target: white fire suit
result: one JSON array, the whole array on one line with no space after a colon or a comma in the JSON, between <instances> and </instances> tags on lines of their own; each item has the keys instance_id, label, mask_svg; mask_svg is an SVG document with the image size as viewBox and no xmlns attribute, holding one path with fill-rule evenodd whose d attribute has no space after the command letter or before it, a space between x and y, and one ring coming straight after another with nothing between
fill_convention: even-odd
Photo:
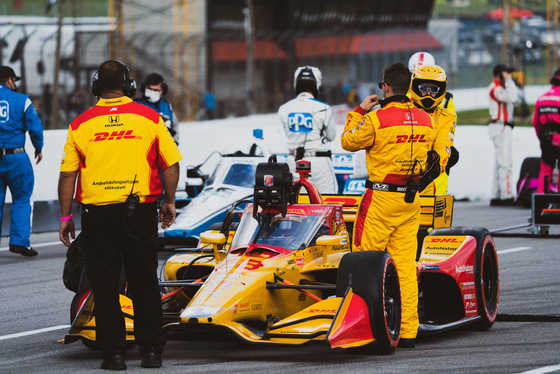
<instances>
[{"instance_id":1,"label":"white fire suit","mask_svg":"<svg viewBox=\"0 0 560 374\"><path fill-rule=\"evenodd\" d=\"M299 179L299 175L295 171L296 152L299 147L303 147L303 160L311 161L311 172L310 179L317 187L321 193L338 193L338 186L331 160L328 143L336 139L336 128L330 106L323 102L316 100L312 94L307 92L302 92L294 99L287 102L280 107L278 113L287 137L287 144L290 155L288 162L290 169L294 174L294 178Z\"/></svg>"},{"instance_id":2,"label":"white fire suit","mask_svg":"<svg viewBox=\"0 0 560 374\"><path fill-rule=\"evenodd\" d=\"M501 200L513 198L512 181L512 131L514 123L514 108L520 101L520 92L512 79L508 79L504 84L496 77L489 86L489 111L492 119L488 128L488 133L494 144L495 150L495 160L494 175L492 189L492 199L497 199Z\"/></svg>"}]
</instances>

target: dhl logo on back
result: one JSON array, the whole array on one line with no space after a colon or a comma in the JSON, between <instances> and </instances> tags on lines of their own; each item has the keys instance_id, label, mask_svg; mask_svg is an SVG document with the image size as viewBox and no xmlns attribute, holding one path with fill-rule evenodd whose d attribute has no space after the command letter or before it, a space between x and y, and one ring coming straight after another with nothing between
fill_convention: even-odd
<instances>
[{"instance_id":1,"label":"dhl logo on back","mask_svg":"<svg viewBox=\"0 0 560 374\"><path fill-rule=\"evenodd\" d=\"M122 131L114 131L110 133L108 132L103 132L95 133L93 139L90 139L90 142L94 142L110 140L133 139L143 139L139 136L133 135L133 130L129 130L125 131L124 130Z\"/></svg>"},{"instance_id":2,"label":"dhl logo on back","mask_svg":"<svg viewBox=\"0 0 560 374\"><path fill-rule=\"evenodd\" d=\"M398 135L396 136L396 140L390 143L419 143L428 142L425 138L425 134L418 134L414 135Z\"/></svg>"}]
</instances>

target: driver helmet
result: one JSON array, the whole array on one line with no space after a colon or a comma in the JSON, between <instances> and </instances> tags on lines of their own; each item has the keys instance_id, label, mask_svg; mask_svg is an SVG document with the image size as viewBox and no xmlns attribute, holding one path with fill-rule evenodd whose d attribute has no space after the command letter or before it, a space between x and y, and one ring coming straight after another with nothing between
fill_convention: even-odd
<instances>
[{"instance_id":1,"label":"driver helmet","mask_svg":"<svg viewBox=\"0 0 560 374\"><path fill-rule=\"evenodd\" d=\"M447 86L447 79L445 71L439 66L435 65L431 66L423 66L415 70L412 76L411 83L411 96L416 106L430 112L440 105L444 98Z\"/></svg>"},{"instance_id":2,"label":"driver helmet","mask_svg":"<svg viewBox=\"0 0 560 374\"><path fill-rule=\"evenodd\" d=\"M312 92L313 96L317 97L322 84L322 76L321 72L317 67L306 65L297 68L294 75L294 86L295 94L298 95L302 92Z\"/></svg>"},{"instance_id":3,"label":"driver helmet","mask_svg":"<svg viewBox=\"0 0 560 374\"><path fill-rule=\"evenodd\" d=\"M435 59L430 53L421 51L414 54L410 57L408 64L409 69L411 73L415 73L413 72L420 67L427 65L435 65Z\"/></svg>"},{"instance_id":4,"label":"driver helmet","mask_svg":"<svg viewBox=\"0 0 560 374\"><path fill-rule=\"evenodd\" d=\"M302 218L298 216L287 215L283 217L280 214L272 219L272 224L277 223L274 236L277 237L282 237L291 239L296 233L300 224L303 222Z\"/></svg>"}]
</instances>

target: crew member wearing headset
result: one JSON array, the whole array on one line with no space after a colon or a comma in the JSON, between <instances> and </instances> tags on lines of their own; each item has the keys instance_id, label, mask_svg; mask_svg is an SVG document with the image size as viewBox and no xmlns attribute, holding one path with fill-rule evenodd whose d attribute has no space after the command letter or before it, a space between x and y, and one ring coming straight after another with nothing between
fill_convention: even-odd
<instances>
[{"instance_id":1,"label":"crew member wearing headset","mask_svg":"<svg viewBox=\"0 0 560 374\"><path fill-rule=\"evenodd\" d=\"M331 153L328 143L336 139L336 129L331 108L328 104L317 100L322 81L322 75L318 67L308 66L302 66L297 69L294 75L294 87L297 97L282 105L279 109L278 114L287 137L287 144L290 155L288 162L295 179L299 177L295 170L295 161L303 159L311 162L311 172L310 179L316 186L321 193L338 193L338 185L331 159Z\"/></svg>"},{"instance_id":2,"label":"crew member wearing headset","mask_svg":"<svg viewBox=\"0 0 560 374\"><path fill-rule=\"evenodd\" d=\"M3 210L7 187L11 191L12 197L9 251L26 256L35 256L39 253L30 246L31 218L32 207L30 201L34 185L34 177L32 165L24 147L26 139L25 133L29 132L30 138L35 150L34 154L38 164L42 159L43 135L43 127L29 96L16 92L16 81L21 80L9 66L0 66L0 229L3 216Z\"/></svg>"},{"instance_id":3,"label":"crew member wearing headset","mask_svg":"<svg viewBox=\"0 0 560 374\"><path fill-rule=\"evenodd\" d=\"M161 355L165 342L162 330L162 312L157 273L157 257L158 215L156 202L164 191L164 196L159 216L165 229L175 221L175 194L179 176L179 162L182 157L160 115L153 110L132 100L136 91L136 85L126 65L117 60L108 60L100 65L92 83L92 94L100 99L97 105L77 117L70 125L61 163L58 190L61 219L59 238L66 246L70 246L69 234L75 239L75 227L71 210L73 196L82 207L81 230L85 269L92 289L95 302L96 340L103 357L101 368L111 370L126 370L125 353L126 347L124 319L119 301L119 283L123 264L128 284L128 293L134 305L134 327L135 341L140 349L142 367L153 368L162 366Z\"/></svg>"},{"instance_id":4,"label":"crew member wearing headset","mask_svg":"<svg viewBox=\"0 0 560 374\"><path fill-rule=\"evenodd\" d=\"M341 137L342 149L352 152L364 149L366 153L366 164L369 178L366 184L367 189L362 198L354 225L353 250L369 250L388 251L394 259L397 269L401 288L402 306L402 328L399 346L405 348L414 348L419 325L418 310L418 290L415 261L416 255L416 235L419 228L420 202L417 192L420 177L427 168L428 151L434 139L434 129L431 118L425 111L414 106L406 95L411 83L411 74L404 64L398 63L390 66L384 70L383 81L378 84L384 95L383 101L376 95L367 96L353 112L348 113L344 130ZM382 105L379 109L366 113L378 104Z\"/></svg>"},{"instance_id":5,"label":"crew member wearing headset","mask_svg":"<svg viewBox=\"0 0 560 374\"><path fill-rule=\"evenodd\" d=\"M179 144L179 138L178 119L174 112L171 104L165 97L168 91L168 86L162 75L154 72L145 77L146 78L139 88L143 96L135 101L148 106L159 113L172 136L176 144Z\"/></svg>"}]
</instances>

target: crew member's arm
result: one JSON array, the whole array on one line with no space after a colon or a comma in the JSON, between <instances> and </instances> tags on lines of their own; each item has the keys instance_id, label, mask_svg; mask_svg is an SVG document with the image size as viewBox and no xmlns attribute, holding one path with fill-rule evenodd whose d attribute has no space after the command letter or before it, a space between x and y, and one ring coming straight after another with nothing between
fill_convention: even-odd
<instances>
[{"instance_id":1,"label":"crew member's arm","mask_svg":"<svg viewBox=\"0 0 560 374\"><path fill-rule=\"evenodd\" d=\"M326 111L325 120L324 125L325 123L325 136L326 140L330 142L336 139L336 126L330 105Z\"/></svg>"},{"instance_id":2,"label":"crew member's arm","mask_svg":"<svg viewBox=\"0 0 560 374\"><path fill-rule=\"evenodd\" d=\"M58 191L58 197L61 217L70 217L72 213L72 199L74 195L74 190L77 177L79 171L61 171L59 176ZM62 243L68 247L70 246L69 233L74 240L75 238L75 226L72 218L61 220L59 231L59 237Z\"/></svg>"},{"instance_id":3,"label":"crew member's arm","mask_svg":"<svg viewBox=\"0 0 560 374\"><path fill-rule=\"evenodd\" d=\"M537 100L536 104L535 105L535 110L532 122L538 138L540 139L540 127L541 127L539 111L541 105L540 100Z\"/></svg>"},{"instance_id":4,"label":"crew member's arm","mask_svg":"<svg viewBox=\"0 0 560 374\"><path fill-rule=\"evenodd\" d=\"M511 74L506 72L502 72L503 75L505 88L503 89L495 89L495 95L497 100L501 102L517 104L520 100L520 93L512 78Z\"/></svg>"},{"instance_id":5,"label":"crew member's arm","mask_svg":"<svg viewBox=\"0 0 560 374\"><path fill-rule=\"evenodd\" d=\"M440 158L440 172L444 171L451 153L451 147L453 146L454 142L455 124L457 116L442 108L442 112L439 114L437 127L438 131L436 135L433 149L437 152Z\"/></svg>"},{"instance_id":6,"label":"crew member's arm","mask_svg":"<svg viewBox=\"0 0 560 374\"><path fill-rule=\"evenodd\" d=\"M176 217L175 202L175 195L178 182L180 169L178 162L161 171L162 172L164 183L164 199L160 211L160 219L162 223L162 229L166 229L174 222Z\"/></svg>"},{"instance_id":7,"label":"crew member's arm","mask_svg":"<svg viewBox=\"0 0 560 374\"><path fill-rule=\"evenodd\" d=\"M37 159L36 164L42 161L43 134L43 128L40 120L34 107L29 98L25 102L25 123L30 136L30 138L35 149L35 158Z\"/></svg>"},{"instance_id":8,"label":"crew member's arm","mask_svg":"<svg viewBox=\"0 0 560 374\"><path fill-rule=\"evenodd\" d=\"M364 114L378 104L380 96L372 95L365 98L363 102L352 112L348 113L344 129L341 138L341 144L343 149L351 152L367 148L373 145L375 140L375 133L372 119L377 119L375 114L366 115Z\"/></svg>"}]
</instances>

